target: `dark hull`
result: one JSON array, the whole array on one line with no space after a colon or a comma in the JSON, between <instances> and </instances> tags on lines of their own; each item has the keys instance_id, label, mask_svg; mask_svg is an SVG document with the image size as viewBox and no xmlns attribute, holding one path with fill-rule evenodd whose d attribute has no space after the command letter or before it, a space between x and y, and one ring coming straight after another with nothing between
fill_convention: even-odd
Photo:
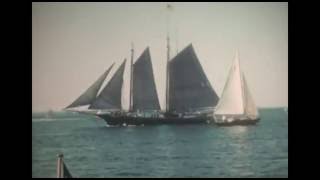
<instances>
[{"instance_id":1,"label":"dark hull","mask_svg":"<svg viewBox=\"0 0 320 180\"><path fill-rule=\"evenodd\" d=\"M245 126L252 125L256 125L256 123L258 123L260 119L256 119L252 120L253 119L249 119L247 120L235 120L231 122L218 122L220 123L215 122L216 125L221 126Z\"/></svg>"},{"instance_id":2,"label":"dark hull","mask_svg":"<svg viewBox=\"0 0 320 180\"><path fill-rule=\"evenodd\" d=\"M109 125L138 125L136 126L145 125L152 125L171 124L207 124L211 121L209 117L195 117L191 118L171 117L137 117L119 116L117 117L109 115L97 115L101 118Z\"/></svg>"}]
</instances>

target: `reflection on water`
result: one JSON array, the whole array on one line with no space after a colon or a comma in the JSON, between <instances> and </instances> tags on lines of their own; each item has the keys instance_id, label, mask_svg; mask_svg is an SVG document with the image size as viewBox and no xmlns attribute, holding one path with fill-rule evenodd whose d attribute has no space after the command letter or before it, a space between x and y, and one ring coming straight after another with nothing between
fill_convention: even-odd
<instances>
[{"instance_id":1,"label":"reflection on water","mask_svg":"<svg viewBox=\"0 0 320 180\"><path fill-rule=\"evenodd\" d=\"M232 136L235 137L233 136L240 137L244 137L246 135L248 128L248 126L234 126L230 127L224 127L226 128L226 132Z\"/></svg>"}]
</instances>

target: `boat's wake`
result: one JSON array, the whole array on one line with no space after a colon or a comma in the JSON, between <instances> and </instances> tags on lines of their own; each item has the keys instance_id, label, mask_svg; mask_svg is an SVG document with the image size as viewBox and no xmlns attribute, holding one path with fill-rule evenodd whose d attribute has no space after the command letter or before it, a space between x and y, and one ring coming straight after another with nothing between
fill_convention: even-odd
<instances>
[{"instance_id":1,"label":"boat's wake","mask_svg":"<svg viewBox=\"0 0 320 180\"><path fill-rule=\"evenodd\" d=\"M107 124L104 126L109 128L116 127L143 127L144 125L145 124L139 125L126 125L128 124L122 125L109 125Z\"/></svg>"},{"instance_id":2,"label":"boat's wake","mask_svg":"<svg viewBox=\"0 0 320 180\"><path fill-rule=\"evenodd\" d=\"M67 121L72 120L70 121L74 120L78 120L81 118L34 118L33 117L32 122L44 122L59 121Z\"/></svg>"}]
</instances>

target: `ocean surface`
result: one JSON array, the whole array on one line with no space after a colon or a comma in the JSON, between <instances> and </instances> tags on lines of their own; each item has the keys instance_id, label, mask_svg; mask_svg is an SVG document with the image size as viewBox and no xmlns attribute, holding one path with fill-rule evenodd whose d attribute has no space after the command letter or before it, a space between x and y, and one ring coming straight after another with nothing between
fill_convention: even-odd
<instances>
[{"instance_id":1,"label":"ocean surface","mask_svg":"<svg viewBox=\"0 0 320 180\"><path fill-rule=\"evenodd\" d=\"M214 125L167 125L135 127L107 127L104 121L93 116L83 115L72 113L54 112L49 116L39 113L33 114L32 125L32 177L56 177L57 154L63 153L65 163L73 177L288 177L288 116L286 111L282 108L269 109L260 109L261 121L255 126L218 127Z\"/></svg>"}]
</instances>

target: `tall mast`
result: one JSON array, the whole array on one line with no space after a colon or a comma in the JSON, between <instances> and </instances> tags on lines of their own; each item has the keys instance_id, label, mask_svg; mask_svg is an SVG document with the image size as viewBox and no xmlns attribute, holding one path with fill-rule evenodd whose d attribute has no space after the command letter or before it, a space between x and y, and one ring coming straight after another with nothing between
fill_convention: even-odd
<instances>
[{"instance_id":1,"label":"tall mast","mask_svg":"<svg viewBox=\"0 0 320 180\"><path fill-rule=\"evenodd\" d=\"M172 12L173 8L170 4L167 4L167 9L166 7L167 13L167 19L166 17L167 21L167 56L166 73L166 112L170 111L169 110L169 68L170 52L170 44L169 31L170 19L169 14L170 16L170 12L171 10Z\"/></svg>"},{"instance_id":2,"label":"tall mast","mask_svg":"<svg viewBox=\"0 0 320 180\"><path fill-rule=\"evenodd\" d=\"M166 72L166 112L170 111L169 110L169 68L170 52L170 46L169 42L170 44L169 34L167 34L167 57Z\"/></svg>"},{"instance_id":3,"label":"tall mast","mask_svg":"<svg viewBox=\"0 0 320 180\"><path fill-rule=\"evenodd\" d=\"M130 71L130 87L129 102L129 112L133 111L132 110L133 98L132 94L133 84L133 66L134 50L134 46L132 42L131 45L131 56Z\"/></svg>"}]
</instances>

